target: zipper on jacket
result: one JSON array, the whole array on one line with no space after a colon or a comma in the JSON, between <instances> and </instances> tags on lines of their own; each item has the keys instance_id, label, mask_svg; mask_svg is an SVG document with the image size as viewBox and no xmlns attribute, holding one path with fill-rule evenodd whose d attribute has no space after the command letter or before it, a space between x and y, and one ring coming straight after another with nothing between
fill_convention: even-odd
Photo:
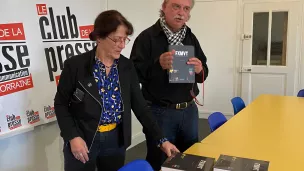
<instances>
[{"instance_id":1,"label":"zipper on jacket","mask_svg":"<svg viewBox=\"0 0 304 171\"><path fill-rule=\"evenodd\" d=\"M121 81L120 83L119 71L117 67L118 76L119 84L120 93L121 99L121 100L123 108L122 112L123 110L124 112L125 108L124 103L121 90L121 83L120 85ZM122 114L122 113L121 112L121 114Z\"/></svg>"},{"instance_id":2,"label":"zipper on jacket","mask_svg":"<svg viewBox=\"0 0 304 171\"><path fill-rule=\"evenodd\" d=\"M78 80L78 82L89 95L95 100L96 100L101 107L101 115L99 120L98 123L94 136L89 149L88 148L89 153L91 149L95 139L98 128L98 126L102 117L103 108L100 102L101 101L99 101L84 87Z\"/></svg>"}]
</instances>

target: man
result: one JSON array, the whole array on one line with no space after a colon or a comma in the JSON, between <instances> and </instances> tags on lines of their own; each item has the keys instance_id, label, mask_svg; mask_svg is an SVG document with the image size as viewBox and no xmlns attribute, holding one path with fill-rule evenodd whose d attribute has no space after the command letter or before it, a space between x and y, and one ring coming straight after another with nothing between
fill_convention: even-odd
<instances>
[{"instance_id":1,"label":"man","mask_svg":"<svg viewBox=\"0 0 304 171\"><path fill-rule=\"evenodd\" d=\"M206 58L195 35L192 33L190 28L185 23L190 19L190 12L194 5L194 0L164 0L160 14L160 19L153 25L139 34L134 43L130 58L131 58L136 68L139 79L142 86L142 91L145 98L150 104L150 108L157 119L159 124L163 130L166 137L182 152L198 141L198 110L197 106L193 100L193 96L197 96L199 93L198 87L196 83L201 83L208 77L208 68L206 62ZM195 70L195 84L187 83L169 83L168 70L171 68L174 51L168 52L168 45L192 45L195 49L195 57L193 57L186 63L194 65ZM149 135L146 135L147 151L147 156L146 158L155 170L159 170L166 157L165 154L155 147L155 143Z\"/></svg>"}]
</instances>

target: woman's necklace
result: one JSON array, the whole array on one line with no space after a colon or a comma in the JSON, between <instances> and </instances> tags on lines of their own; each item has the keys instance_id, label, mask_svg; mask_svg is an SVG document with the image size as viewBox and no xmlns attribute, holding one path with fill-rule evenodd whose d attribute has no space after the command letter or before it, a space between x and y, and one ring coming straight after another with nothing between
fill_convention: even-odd
<instances>
[{"instance_id":1,"label":"woman's necklace","mask_svg":"<svg viewBox=\"0 0 304 171\"><path fill-rule=\"evenodd\" d=\"M113 66L106 66L105 64L105 67L109 69L110 68Z\"/></svg>"}]
</instances>

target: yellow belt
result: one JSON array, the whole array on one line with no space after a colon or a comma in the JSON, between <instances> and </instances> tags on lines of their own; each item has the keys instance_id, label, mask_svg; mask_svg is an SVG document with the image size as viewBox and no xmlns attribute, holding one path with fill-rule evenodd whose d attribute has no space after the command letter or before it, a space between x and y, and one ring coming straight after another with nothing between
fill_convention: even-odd
<instances>
[{"instance_id":1,"label":"yellow belt","mask_svg":"<svg viewBox=\"0 0 304 171\"><path fill-rule=\"evenodd\" d=\"M115 123L111 123L113 124L101 125L98 127L98 132L105 132L110 131L116 128L117 124Z\"/></svg>"}]
</instances>

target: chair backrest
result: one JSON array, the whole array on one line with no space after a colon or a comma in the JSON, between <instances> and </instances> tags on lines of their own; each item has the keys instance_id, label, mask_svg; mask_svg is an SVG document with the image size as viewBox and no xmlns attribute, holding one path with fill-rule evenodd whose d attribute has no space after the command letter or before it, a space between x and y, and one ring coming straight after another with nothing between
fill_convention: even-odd
<instances>
[{"instance_id":1,"label":"chair backrest","mask_svg":"<svg viewBox=\"0 0 304 171\"><path fill-rule=\"evenodd\" d=\"M231 99L231 102L233 106L234 112L234 114L236 114L246 107L246 106L242 98L240 97L235 97Z\"/></svg>"},{"instance_id":2,"label":"chair backrest","mask_svg":"<svg viewBox=\"0 0 304 171\"><path fill-rule=\"evenodd\" d=\"M208 121L211 132L215 131L215 130L221 126L226 122L227 122L227 118L220 112L216 112L212 113L208 118Z\"/></svg>"},{"instance_id":3,"label":"chair backrest","mask_svg":"<svg viewBox=\"0 0 304 171\"><path fill-rule=\"evenodd\" d=\"M304 89L303 89L299 91L297 95L297 97L304 97Z\"/></svg>"},{"instance_id":4,"label":"chair backrest","mask_svg":"<svg viewBox=\"0 0 304 171\"><path fill-rule=\"evenodd\" d=\"M145 160L137 159L139 160L135 160L130 162L118 170L119 171L154 171L150 164Z\"/></svg>"}]
</instances>

